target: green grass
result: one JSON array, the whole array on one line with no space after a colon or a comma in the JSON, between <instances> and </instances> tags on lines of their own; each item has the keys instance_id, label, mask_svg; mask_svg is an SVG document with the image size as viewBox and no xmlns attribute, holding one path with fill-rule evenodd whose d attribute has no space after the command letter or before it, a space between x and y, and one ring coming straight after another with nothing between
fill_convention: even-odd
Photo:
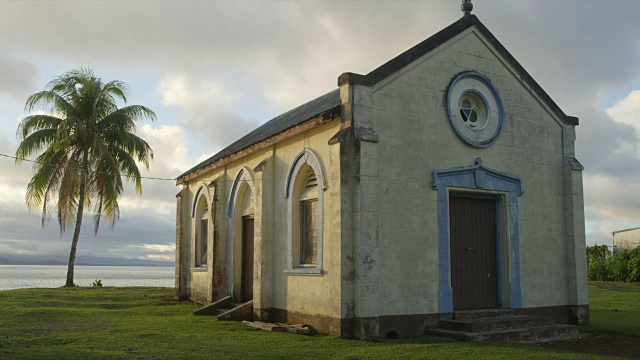
<instances>
[{"instance_id":1,"label":"green grass","mask_svg":"<svg viewBox=\"0 0 640 360\"><path fill-rule=\"evenodd\" d=\"M380 343L340 339L328 336L306 336L283 333L273 333L246 327L236 322L222 322L206 317L198 317L190 314L198 305L172 300L173 289L163 288L103 288L47 289L29 289L0 291L0 359L267 359L287 359L292 358L315 359L445 359L460 358L485 359L582 359L599 357L528 345L496 343L465 343L424 336L410 339L390 340ZM616 331L617 327L604 320L607 316L598 299L594 304L592 331ZM609 305L619 294L638 293L605 288L595 285L591 293L606 299ZM617 305L625 314L635 309L636 326L624 327L625 333L638 333L638 310L640 306L637 301L624 306Z\"/></svg>"},{"instance_id":2,"label":"green grass","mask_svg":"<svg viewBox=\"0 0 640 360\"><path fill-rule=\"evenodd\" d=\"M590 312L590 324L582 328L587 331L592 331L623 334L634 336L640 336L640 283L600 282L591 282L589 288Z\"/></svg>"}]
</instances>

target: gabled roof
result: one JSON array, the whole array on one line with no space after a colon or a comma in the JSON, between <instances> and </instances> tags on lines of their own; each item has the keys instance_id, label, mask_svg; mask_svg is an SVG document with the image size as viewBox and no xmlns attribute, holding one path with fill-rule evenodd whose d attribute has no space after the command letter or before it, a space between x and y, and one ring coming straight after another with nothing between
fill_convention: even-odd
<instances>
[{"instance_id":1,"label":"gabled roof","mask_svg":"<svg viewBox=\"0 0 640 360\"><path fill-rule=\"evenodd\" d=\"M195 166L181 175L176 179L180 180L183 177L198 170L202 169L224 158L242 150L256 143L269 138L313 118L322 113L332 110L340 105L340 97L339 88L295 108L270 120L264 124L222 150L208 159Z\"/></svg>"},{"instance_id":2,"label":"gabled roof","mask_svg":"<svg viewBox=\"0 0 640 360\"><path fill-rule=\"evenodd\" d=\"M521 78L564 123L575 126L579 124L578 118L566 115L542 88L520 64L482 23L474 14L462 18L415 46L394 58L366 75L344 72L338 79L338 86L348 83L372 86L391 75L473 26L482 34L518 74ZM339 113L340 99L339 89L336 89L272 119L208 159L204 161L177 177L178 183L184 177L191 174L258 143L303 123L325 112Z\"/></svg>"},{"instance_id":3,"label":"gabled roof","mask_svg":"<svg viewBox=\"0 0 640 360\"><path fill-rule=\"evenodd\" d=\"M338 86L347 83L372 86L398 71L456 36L472 26L476 28L491 44L504 59L513 67L520 77L545 103L564 123L576 126L579 122L577 117L569 116L564 113L560 108L531 76L482 23L475 15L469 15L462 18L432 36L365 75L350 73L343 73L338 80Z\"/></svg>"}]
</instances>

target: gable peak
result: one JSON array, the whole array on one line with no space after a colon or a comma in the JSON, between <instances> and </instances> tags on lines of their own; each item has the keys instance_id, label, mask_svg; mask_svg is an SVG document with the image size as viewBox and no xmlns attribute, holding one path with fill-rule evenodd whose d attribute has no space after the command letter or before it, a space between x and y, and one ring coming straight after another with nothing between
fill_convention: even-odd
<instances>
[{"instance_id":1,"label":"gable peak","mask_svg":"<svg viewBox=\"0 0 640 360\"><path fill-rule=\"evenodd\" d=\"M472 0L462 0L461 9L461 11L465 14L462 16L470 16L473 9L473 5L471 1Z\"/></svg>"}]
</instances>

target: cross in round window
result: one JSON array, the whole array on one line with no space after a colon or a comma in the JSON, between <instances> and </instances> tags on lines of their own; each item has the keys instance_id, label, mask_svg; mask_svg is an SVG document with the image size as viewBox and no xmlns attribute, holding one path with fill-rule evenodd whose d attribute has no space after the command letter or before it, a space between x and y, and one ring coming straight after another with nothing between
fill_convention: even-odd
<instances>
[{"instance_id":1,"label":"cross in round window","mask_svg":"<svg viewBox=\"0 0 640 360\"><path fill-rule=\"evenodd\" d=\"M483 100L473 92L467 92L460 98L459 108L460 114L465 124L470 128L476 130L482 129L486 125L487 117L487 113L486 106Z\"/></svg>"}]
</instances>

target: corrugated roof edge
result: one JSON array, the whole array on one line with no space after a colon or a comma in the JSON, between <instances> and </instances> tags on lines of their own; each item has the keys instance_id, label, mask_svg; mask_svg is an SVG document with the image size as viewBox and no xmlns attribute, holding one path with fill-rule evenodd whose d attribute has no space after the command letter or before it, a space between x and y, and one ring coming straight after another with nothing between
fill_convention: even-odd
<instances>
[{"instance_id":1,"label":"corrugated roof edge","mask_svg":"<svg viewBox=\"0 0 640 360\"><path fill-rule=\"evenodd\" d=\"M612 235L614 235L618 233L629 231L636 230L640 229L640 227L633 227L635 228L631 228L620 230L614 231L613 230Z\"/></svg>"},{"instance_id":2,"label":"corrugated roof edge","mask_svg":"<svg viewBox=\"0 0 640 360\"><path fill-rule=\"evenodd\" d=\"M230 156L259 142L267 139L285 131L318 115L340 105L340 97L339 88L332 91L288 111L268 121L206 160L193 167L176 178L176 182L196 171L206 167L228 156Z\"/></svg>"},{"instance_id":3,"label":"corrugated roof edge","mask_svg":"<svg viewBox=\"0 0 640 360\"><path fill-rule=\"evenodd\" d=\"M474 14L469 16L465 16L425 40L399 55L365 75L347 72L339 76L338 83L339 86L346 83L357 84L372 86L405 67L414 61L435 49L470 27L474 26L479 32L485 36L497 51L516 71L519 75L556 115L566 124L575 126L579 125L579 118L566 115L561 109L522 66L484 25Z\"/></svg>"}]
</instances>

